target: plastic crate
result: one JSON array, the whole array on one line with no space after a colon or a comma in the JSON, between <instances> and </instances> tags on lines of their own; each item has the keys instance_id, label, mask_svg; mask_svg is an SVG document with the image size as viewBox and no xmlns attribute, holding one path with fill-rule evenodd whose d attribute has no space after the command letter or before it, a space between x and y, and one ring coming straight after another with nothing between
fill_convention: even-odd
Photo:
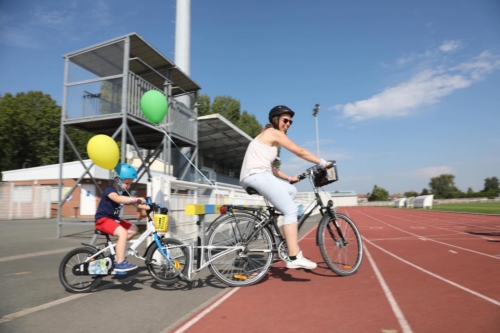
<instances>
[{"instance_id":1,"label":"plastic crate","mask_svg":"<svg viewBox=\"0 0 500 333\"><path fill-rule=\"evenodd\" d=\"M154 223L155 227L158 232L167 232L168 230L169 225L168 224L168 215L162 214L155 214L154 217Z\"/></svg>"}]
</instances>

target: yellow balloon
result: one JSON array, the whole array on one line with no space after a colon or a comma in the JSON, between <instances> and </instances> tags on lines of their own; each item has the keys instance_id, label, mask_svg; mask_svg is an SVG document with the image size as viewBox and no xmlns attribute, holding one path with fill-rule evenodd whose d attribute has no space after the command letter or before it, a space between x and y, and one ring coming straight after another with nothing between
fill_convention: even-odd
<instances>
[{"instance_id":1,"label":"yellow balloon","mask_svg":"<svg viewBox=\"0 0 500 333\"><path fill-rule=\"evenodd\" d=\"M110 137L106 135L101 134L93 136L88 142L87 147L87 152L92 161L97 165L102 168L110 170L115 168L119 161L119 149L117 143Z\"/></svg>"}]
</instances>

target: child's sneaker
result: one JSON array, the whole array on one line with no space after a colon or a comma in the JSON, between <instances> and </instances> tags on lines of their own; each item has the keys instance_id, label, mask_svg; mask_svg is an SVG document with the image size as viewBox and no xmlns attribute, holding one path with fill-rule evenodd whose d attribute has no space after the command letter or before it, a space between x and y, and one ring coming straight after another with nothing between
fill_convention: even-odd
<instances>
[{"instance_id":1,"label":"child's sneaker","mask_svg":"<svg viewBox=\"0 0 500 333\"><path fill-rule=\"evenodd\" d=\"M313 269L317 268L317 264L311 261L303 256L302 251L300 251L296 257L296 260L291 261L293 260L288 259L286 263L286 267L290 269L297 269L301 268L308 269Z\"/></svg>"},{"instance_id":2,"label":"child's sneaker","mask_svg":"<svg viewBox=\"0 0 500 333\"><path fill-rule=\"evenodd\" d=\"M115 271L118 272L124 272L133 270L137 268L138 268L138 266L134 264L132 264L125 260L124 260L120 263L115 264Z\"/></svg>"}]
</instances>

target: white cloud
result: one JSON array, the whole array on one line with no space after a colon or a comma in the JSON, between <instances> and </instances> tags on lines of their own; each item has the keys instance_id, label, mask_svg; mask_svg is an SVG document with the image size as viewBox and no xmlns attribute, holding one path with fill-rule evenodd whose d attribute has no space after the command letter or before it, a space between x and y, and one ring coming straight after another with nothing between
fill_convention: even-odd
<instances>
[{"instance_id":1,"label":"white cloud","mask_svg":"<svg viewBox=\"0 0 500 333\"><path fill-rule=\"evenodd\" d=\"M419 178L425 179L429 179L435 177L436 177L442 174L453 174L453 169L449 166L432 166L430 167L429 167L418 169L411 173L410 176L415 176Z\"/></svg>"},{"instance_id":2,"label":"white cloud","mask_svg":"<svg viewBox=\"0 0 500 333\"><path fill-rule=\"evenodd\" d=\"M458 40L453 41L453 40L451 41L446 41L442 44L440 45L439 49L443 52L450 52L455 50L461 47L462 45L462 43Z\"/></svg>"},{"instance_id":3,"label":"white cloud","mask_svg":"<svg viewBox=\"0 0 500 333\"><path fill-rule=\"evenodd\" d=\"M33 24L39 27L44 27L54 29L63 29L69 27L72 23L74 19L70 12L63 10L54 10L50 11L42 7L37 7L34 13L35 20L34 20Z\"/></svg>"},{"instance_id":4,"label":"white cloud","mask_svg":"<svg viewBox=\"0 0 500 333\"><path fill-rule=\"evenodd\" d=\"M25 48L38 48L41 46L39 41L31 34L27 28L23 27L9 27L5 26L5 27L0 26L0 43L13 46Z\"/></svg>"},{"instance_id":5,"label":"white cloud","mask_svg":"<svg viewBox=\"0 0 500 333\"><path fill-rule=\"evenodd\" d=\"M441 98L450 94L455 90L465 88L489 74L500 67L500 57L487 51L486 51L467 62L462 63L449 69L439 67L432 69L426 69L411 78L407 81L393 87L386 88L385 90L367 99L354 102L339 106L338 104L328 109L340 110L344 118L350 118L356 121L360 121L378 117L398 117L411 115L416 110L421 107L437 103Z\"/></svg>"},{"instance_id":6,"label":"white cloud","mask_svg":"<svg viewBox=\"0 0 500 333\"><path fill-rule=\"evenodd\" d=\"M500 67L500 57L488 51L481 52L481 54L474 58L470 62L466 62L462 63L450 69L453 71L460 71L469 74L473 80L480 80L486 75L492 72Z\"/></svg>"},{"instance_id":7,"label":"white cloud","mask_svg":"<svg viewBox=\"0 0 500 333\"><path fill-rule=\"evenodd\" d=\"M76 0L70 1L60 1L57 5L44 3L32 7L31 10L15 13L8 15L0 12L0 43L3 44L27 48L35 48L46 46L47 42L47 35L52 40L75 40L85 34L89 35L115 26L116 22L121 20L115 15L111 15L111 10L107 0L97 0L90 6ZM83 16L86 19L78 19Z\"/></svg>"}]
</instances>

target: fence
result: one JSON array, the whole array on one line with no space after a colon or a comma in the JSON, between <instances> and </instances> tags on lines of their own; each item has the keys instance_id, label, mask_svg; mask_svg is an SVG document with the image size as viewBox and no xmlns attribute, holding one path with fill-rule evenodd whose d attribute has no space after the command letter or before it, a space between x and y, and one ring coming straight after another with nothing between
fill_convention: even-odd
<instances>
[{"instance_id":1,"label":"fence","mask_svg":"<svg viewBox=\"0 0 500 333\"><path fill-rule=\"evenodd\" d=\"M5 182L0 182L0 219L8 220L17 219L25 219L50 218L51 214L51 188L47 186L15 186L14 184Z\"/></svg>"},{"instance_id":2,"label":"fence","mask_svg":"<svg viewBox=\"0 0 500 333\"><path fill-rule=\"evenodd\" d=\"M194 183L158 177L154 177L148 189L149 193L155 202L164 203L169 209L169 235L188 243L196 240L198 229L196 222L198 221L198 215L190 216L185 214L185 204L206 204L261 205L266 204L262 196L253 195L249 195L239 186L224 185L217 183L217 191L211 185ZM295 201L298 206L302 204L305 210L314 199L314 193L302 192L297 194ZM218 217L218 214L209 214L205 216L204 221L208 224ZM179 190L187 192L186 194L178 194ZM207 191L211 193L201 195L198 193L203 193ZM324 198L326 204L328 198Z\"/></svg>"}]
</instances>

